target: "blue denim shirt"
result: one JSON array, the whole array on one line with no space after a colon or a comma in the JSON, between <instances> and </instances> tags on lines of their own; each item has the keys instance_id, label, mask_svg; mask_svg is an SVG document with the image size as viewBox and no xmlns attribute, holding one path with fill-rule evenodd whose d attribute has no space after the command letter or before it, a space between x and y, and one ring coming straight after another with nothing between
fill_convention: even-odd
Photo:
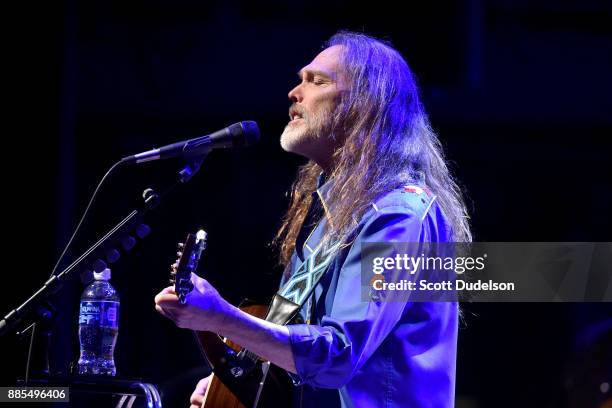
<instances>
[{"instance_id":1,"label":"blue denim shirt","mask_svg":"<svg viewBox=\"0 0 612 408\"><path fill-rule=\"evenodd\" d=\"M390 302L363 301L361 297L361 242L447 242L450 238L449 226L433 195L423 187L411 186L395 190L378 199L364 215L355 230L353 243L335 255L308 304L301 310L311 324L288 325L297 374L292 376L297 385L294 405L300 407L454 407L455 368L458 324L458 307L456 302ZM324 218L314 229L302 247L303 258L294 253L292 259L291 273L296 272L321 239L325 222ZM318 196L325 208L325 196L330 184L319 187Z\"/></svg>"}]
</instances>

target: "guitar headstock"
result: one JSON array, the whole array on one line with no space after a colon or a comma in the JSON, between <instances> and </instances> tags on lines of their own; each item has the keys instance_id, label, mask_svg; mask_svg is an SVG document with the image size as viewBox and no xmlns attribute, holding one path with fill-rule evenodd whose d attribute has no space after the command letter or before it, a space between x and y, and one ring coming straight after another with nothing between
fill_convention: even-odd
<instances>
[{"instance_id":1,"label":"guitar headstock","mask_svg":"<svg viewBox=\"0 0 612 408\"><path fill-rule=\"evenodd\" d=\"M191 281L191 273L196 271L201 254L206 246L207 233L203 230L199 230L196 234L188 234L184 242L178 244L177 260L171 267L171 272L170 283L175 285L175 292L179 298L179 303L184 304L186 301L186 296L190 293L193 288Z\"/></svg>"}]
</instances>

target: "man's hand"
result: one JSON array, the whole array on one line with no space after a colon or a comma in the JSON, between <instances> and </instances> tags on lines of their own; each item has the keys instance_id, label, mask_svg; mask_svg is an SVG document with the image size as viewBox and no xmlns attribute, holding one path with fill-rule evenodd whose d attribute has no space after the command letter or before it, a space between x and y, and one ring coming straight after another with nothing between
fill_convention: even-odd
<instances>
[{"instance_id":1,"label":"man's hand","mask_svg":"<svg viewBox=\"0 0 612 408\"><path fill-rule=\"evenodd\" d=\"M196 386L190 398L190 408L201 408L203 403L205 394L208 387L212 378L212 374L207 377L201 379Z\"/></svg>"},{"instance_id":2,"label":"man's hand","mask_svg":"<svg viewBox=\"0 0 612 408\"><path fill-rule=\"evenodd\" d=\"M287 327L266 321L250 315L231 305L204 279L192 273L191 278L194 288L186 297L186 304L180 304L172 286L164 289L155 298L155 308L159 313L175 322L178 327L201 331L210 331L229 339L261 357L292 373L296 373L295 364L291 348L289 331Z\"/></svg>"},{"instance_id":3,"label":"man's hand","mask_svg":"<svg viewBox=\"0 0 612 408\"><path fill-rule=\"evenodd\" d=\"M211 331L216 332L222 325L226 315L230 313L232 306L220 296L216 289L205 280L192 273L191 278L194 288L186 297L186 304L182 305L179 302L173 286L168 287L162 290L155 298L155 307L158 312L164 316L170 319L179 327L202 331Z\"/></svg>"}]
</instances>

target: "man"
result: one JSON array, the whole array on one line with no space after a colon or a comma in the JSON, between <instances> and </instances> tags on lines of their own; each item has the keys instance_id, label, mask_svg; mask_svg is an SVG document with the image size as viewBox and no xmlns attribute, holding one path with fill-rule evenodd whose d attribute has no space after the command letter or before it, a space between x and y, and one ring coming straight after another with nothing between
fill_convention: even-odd
<instances>
[{"instance_id":1,"label":"man","mask_svg":"<svg viewBox=\"0 0 612 408\"><path fill-rule=\"evenodd\" d=\"M171 288L166 288L156 298L156 309L181 327L214 332L226 337L290 373L297 387L296 405L324 407L453 407L458 312L456 302L388 302L361 298L361 247L364 242L428 242L469 241L471 237L461 193L446 167L440 144L421 106L414 77L401 55L388 45L362 34L341 32L331 38L324 50L299 72L300 82L290 93L290 120L281 137L282 149L311 159L301 170L293 189L291 205L276 238L285 272L281 286L291 285L291 278L302 273L315 262L326 262L324 274L301 311L305 324L282 326L249 316L226 302L206 280L193 276L195 290L188 296L188 305L180 306ZM207 382L204 378L191 398L194 405L199 404Z\"/></svg>"}]
</instances>

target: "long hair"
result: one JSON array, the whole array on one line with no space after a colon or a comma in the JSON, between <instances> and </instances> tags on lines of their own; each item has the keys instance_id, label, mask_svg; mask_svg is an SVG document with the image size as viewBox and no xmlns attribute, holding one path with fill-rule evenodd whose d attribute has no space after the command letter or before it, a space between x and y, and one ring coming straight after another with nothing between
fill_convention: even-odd
<instances>
[{"instance_id":1,"label":"long hair","mask_svg":"<svg viewBox=\"0 0 612 408\"><path fill-rule=\"evenodd\" d=\"M364 34L342 31L332 37L324 46L343 46L339 65L349 85L349 90L342 96L334 115L334 138L341 134L342 140L333 154L333 165L328 178L334 181L326 200L328 221L322 242L343 242L372 203L381 196L407 183L427 186L437 196L438 204L449 222L452 232L452 240L456 242L471 242L471 235L466 207L459 187L449 172L440 141L431 127L420 100L415 78L403 57L388 44ZM311 161L300 168L297 179L293 185L289 209L274 240L280 251L280 263L285 266L289 265L298 234L310 206L318 177L322 170L319 165Z\"/></svg>"}]
</instances>

